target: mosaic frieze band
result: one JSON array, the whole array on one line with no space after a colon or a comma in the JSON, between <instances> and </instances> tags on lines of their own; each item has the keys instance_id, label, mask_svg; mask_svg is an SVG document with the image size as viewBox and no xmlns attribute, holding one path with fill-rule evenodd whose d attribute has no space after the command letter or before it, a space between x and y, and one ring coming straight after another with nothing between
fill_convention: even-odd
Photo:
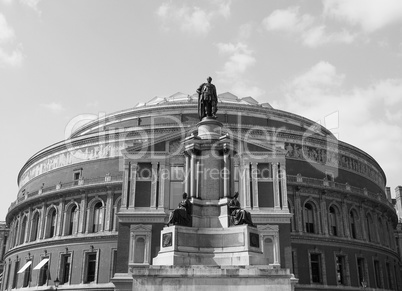
<instances>
[{"instance_id":1,"label":"mosaic frieze band","mask_svg":"<svg viewBox=\"0 0 402 291\"><path fill-rule=\"evenodd\" d=\"M352 171L370 178L371 180L376 182L380 187L385 187L385 183L383 178L373 166L362 162L356 159L347 156L340 153L314 147L293 143L289 143L285 142L286 157L303 160L309 161L325 165L342 168L347 170Z\"/></svg>"}]
</instances>

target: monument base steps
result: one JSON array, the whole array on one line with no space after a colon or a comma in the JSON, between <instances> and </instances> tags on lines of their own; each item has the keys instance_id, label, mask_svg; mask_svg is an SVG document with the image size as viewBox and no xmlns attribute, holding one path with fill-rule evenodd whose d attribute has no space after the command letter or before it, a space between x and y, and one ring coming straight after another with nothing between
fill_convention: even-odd
<instances>
[{"instance_id":1,"label":"monument base steps","mask_svg":"<svg viewBox=\"0 0 402 291\"><path fill-rule=\"evenodd\" d=\"M161 290L168 291L191 291L196 290L221 291L292 291L297 280L291 275L288 269L273 268L272 266L150 266L142 268L133 268L132 273L133 281L132 290L153 291Z\"/></svg>"}]
</instances>

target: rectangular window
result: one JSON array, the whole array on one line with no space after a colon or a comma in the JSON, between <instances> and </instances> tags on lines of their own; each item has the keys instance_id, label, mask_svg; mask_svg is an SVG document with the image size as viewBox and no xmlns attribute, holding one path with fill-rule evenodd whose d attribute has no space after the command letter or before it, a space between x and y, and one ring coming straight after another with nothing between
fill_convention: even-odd
<instances>
[{"instance_id":1,"label":"rectangular window","mask_svg":"<svg viewBox=\"0 0 402 291\"><path fill-rule=\"evenodd\" d=\"M30 282L31 282L31 264L25 269L24 274L23 287L28 287Z\"/></svg>"},{"instance_id":2,"label":"rectangular window","mask_svg":"<svg viewBox=\"0 0 402 291\"><path fill-rule=\"evenodd\" d=\"M310 254L311 273L311 277L312 283L322 283L321 268L321 255L319 254Z\"/></svg>"},{"instance_id":3,"label":"rectangular window","mask_svg":"<svg viewBox=\"0 0 402 291\"><path fill-rule=\"evenodd\" d=\"M9 278L11 267L13 265L9 264L10 265L5 264L5 269L3 277L3 280L5 280L5 283L3 287L3 290L7 290L8 288Z\"/></svg>"},{"instance_id":4,"label":"rectangular window","mask_svg":"<svg viewBox=\"0 0 402 291\"><path fill-rule=\"evenodd\" d=\"M297 276L298 278L298 272L297 257L297 253L296 249L293 249L292 252L292 271L296 278Z\"/></svg>"},{"instance_id":5,"label":"rectangular window","mask_svg":"<svg viewBox=\"0 0 402 291\"><path fill-rule=\"evenodd\" d=\"M95 282L96 280L96 269L97 257L97 253L95 252L88 252L90 253L86 253L85 262L85 270L84 283L88 283Z\"/></svg>"},{"instance_id":6,"label":"rectangular window","mask_svg":"<svg viewBox=\"0 0 402 291\"><path fill-rule=\"evenodd\" d=\"M358 274L359 286L362 287L363 287L366 282L365 277L365 263L363 258L358 258L357 261L357 268Z\"/></svg>"},{"instance_id":7,"label":"rectangular window","mask_svg":"<svg viewBox=\"0 0 402 291\"><path fill-rule=\"evenodd\" d=\"M239 192L239 168L240 167L236 166L234 168L233 182L234 180L234 193Z\"/></svg>"},{"instance_id":8,"label":"rectangular window","mask_svg":"<svg viewBox=\"0 0 402 291\"><path fill-rule=\"evenodd\" d=\"M136 175L135 198L134 207L150 207L151 197L152 170L152 163L138 163Z\"/></svg>"},{"instance_id":9,"label":"rectangular window","mask_svg":"<svg viewBox=\"0 0 402 291\"><path fill-rule=\"evenodd\" d=\"M64 284L69 282L70 281L70 277L71 259L71 254L62 254L60 262L61 262L60 269L60 284Z\"/></svg>"},{"instance_id":10,"label":"rectangular window","mask_svg":"<svg viewBox=\"0 0 402 291\"><path fill-rule=\"evenodd\" d=\"M182 201L182 195L184 191L184 177L185 175L183 166L171 166L170 169L171 170L170 175L170 195L169 208L171 209L175 209L178 205L179 202Z\"/></svg>"},{"instance_id":11,"label":"rectangular window","mask_svg":"<svg viewBox=\"0 0 402 291\"><path fill-rule=\"evenodd\" d=\"M257 166L257 173L256 173L258 184L258 199L259 207L274 207L274 193L273 188L272 169L272 165L269 163L258 163Z\"/></svg>"},{"instance_id":12,"label":"rectangular window","mask_svg":"<svg viewBox=\"0 0 402 291\"><path fill-rule=\"evenodd\" d=\"M84 169L80 168L79 169L75 169L72 171L74 171L73 175L74 185L78 185L79 181L82 177L82 170Z\"/></svg>"},{"instance_id":13,"label":"rectangular window","mask_svg":"<svg viewBox=\"0 0 402 291\"><path fill-rule=\"evenodd\" d=\"M49 264L49 260L40 268L39 275L39 286L41 286L46 285L48 281L50 278ZM33 268L36 269L37 267ZM45 258L44 258L42 259L47 259Z\"/></svg>"},{"instance_id":14,"label":"rectangular window","mask_svg":"<svg viewBox=\"0 0 402 291\"><path fill-rule=\"evenodd\" d=\"M375 260L374 263L375 278L376 282L376 286L377 288L381 288L382 286L381 282L380 265L379 261Z\"/></svg>"},{"instance_id":15,"label":"rectangular window","mask_svg":"<svg viewBox=\"0 0 402 291\"><path fill-rule=\"evenodd\" d=\"M340 285L345 285L345 260L344 256L336 256L336 274L337 284Z\"/></svg>"},{"instance_id":16,"label":"rectangular window","mask_svg":"<svg viewBox=\"0 0 402 291\"><path fill-rule=\"evenodd\" d=\"M116 272L117 262L117 251L116 249L112 251L112 272L111 277L113 277Z\"/></svg>"},{"instance_id":17,"label":"rectangular window","mask_svg":"<svg viewBox=\"0 0 402 291\"><path fill-rule=\"evenodd\" d=\"M390 264L388 263L386 263L386 267L388 282L388 287L390 288L387 288L392 290L394 289L393 286L392 273L391 275Z\"/></svg>"},{"instance_id":18,"label":"rectangular window","mask_svg":"<svg viewBox=\"0 0 402 291\"><path fill-rule=\"evenodd\" d=\"M19 261L16 261L14 271L13 281L12 288L15 289L17 287L18 279L19 264Z\"/></svg>"}]
</instances>

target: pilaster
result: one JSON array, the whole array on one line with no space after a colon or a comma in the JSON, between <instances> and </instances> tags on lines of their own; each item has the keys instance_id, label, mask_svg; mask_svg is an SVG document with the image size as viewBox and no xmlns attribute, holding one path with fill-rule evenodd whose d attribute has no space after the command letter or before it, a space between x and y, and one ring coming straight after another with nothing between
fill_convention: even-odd
<instances>
[{"instance_id":1,"label":"pilaster","mask_svg":"<svg viewBox=\"0 0 402 291\"><path fill-rule=\"evenodd\" d=\"M254 208L257 208L257 210L259 206L258 195L258 190L257 171L257 163L253 162L251 164L251 171L250 175L252 187L252 194L251 192L252 197L253 205L250 205Z\"/></svg>"},{"instance_id":2,"label":"pilaster","mask_svg":"<svg viewBox=\"0 0 402 291\"><path fill-rule=\"evenodd\" d=\"M135 202L136 184L137 177L138 163L132 163L130 173L131 173L130 182L130 188L128 192L129 194L128 201L129 199L129 208L134 208Z\"/></svg>"},{"instance_id":3,"label":"pilaster","mask_svg":"<svg viewBox=\"0 0 402 291\"><path fill-rule=\"evenodd\" d=\"M156 204L158 192L157 194L157 185L159 181L158 168L158 162L152 162L152 170L151 189L151 193L150 208L154 210L155 210L157 206Z\"/></svg>"},{"instance_id":4,"label":"pilaster","mask_svg":"<svg viewBox=\"0 0 402 291\"><path fill-rule=\"evenodd\" d=\"M280 210L280 203L279 178L279 171L278 167L279 163L275 162L272 164L273 174L273 180L274 198L274 209L276 210Z\"/></svg>"},{"instance_id":5,"label":"pilaster","mask_svg":"<svg viewBox=\"0 0 402 291\"><path fill-rule=\"evenodd\" d=\"M87 231L85 227L86 225L86 221L87 203L87 196L86 194L82 194L81 199L80 211L79 228L79 233L86 233Z\"/></svg>"},{"instance_id":6,"label":"pilaster","mask_svg":"<svg viewBox=\"0 0 402 291\"><path fill-rule=\"evenodd\" d=\"M280 164L281 172L280 171L281 176L280 177L281 181L282 197L282 209L286 211L289 211L288 206L288 202L287 187L286 170L286 166L285 162Z\"/></svg>"}]
</instances>

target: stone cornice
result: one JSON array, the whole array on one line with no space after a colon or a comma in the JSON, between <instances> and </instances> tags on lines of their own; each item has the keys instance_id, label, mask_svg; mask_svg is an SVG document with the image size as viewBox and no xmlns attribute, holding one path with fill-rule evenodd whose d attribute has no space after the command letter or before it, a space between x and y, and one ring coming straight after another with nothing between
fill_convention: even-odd
<instances>
[{"instance_id":1,"label":"stone cornice","mask_svg":"<svg viewBox=\"0 0 402 291\"><path fill-rule=\"evenodd\" d=\"M359 240L346 238L342 237L327 236L316 234L309 234L305 233L299 234L300 233L291 232L291 236L292 244L303 244L320 246L331 247L344 247L348 249L353 248L364 251L380 253L391 256L398 259L398 253L387 247L372 243Z\"/></svg>"},{"instance_id":2,"label":"stone cornice","mask_svg":"<svg viewBox=\"0 0 402 291\"><path fill-rule=\"evenodd\" d=\"M41 240L27 243L17 246L7 251L5 255L5 261L10 256L16 253L27 251L32 251L36 249L42 250L46 247L52 247L56 246L67 247L71 245L83 244L88 245L88 243L93 244L108 242L117 242L117 238L118 236L117 232L105 232L101 232L93 234L87 234L83 233L75 236L62 236L54 238Z\"/></svg>"}]
</instances>

